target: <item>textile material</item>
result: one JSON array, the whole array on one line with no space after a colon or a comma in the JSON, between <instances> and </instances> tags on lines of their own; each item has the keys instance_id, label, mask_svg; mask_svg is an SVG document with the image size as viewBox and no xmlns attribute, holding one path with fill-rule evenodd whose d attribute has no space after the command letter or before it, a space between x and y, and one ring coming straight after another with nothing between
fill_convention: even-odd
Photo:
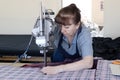
<instances>
[{"instance_id":1,"label":"textile material","mask_svg":"<svg viewBox=\"0 0 120 80\"><path fill-rule=\"evenodd\" d=\"M95 77L96 75L96 80L120 80L120 76L113 75L111 72L109 64L111 63L111 61L105 60L98 60L97 68L96 73Z\"/></svg>"},{"instance_id":2,"label":"textile material","mask_svg":"<svg viewBox=\"0 0 120 80\"><path fill-rule=\"evenodd\" d=\"M40 68L29 68L31 67L27 68L21 67L5 66L0 66L0 80L94 80L95 69L88 69L80 71L63 72L58 74L52 75L44 75L41 71L40 73Z\"/></svg>"}]
</instances>

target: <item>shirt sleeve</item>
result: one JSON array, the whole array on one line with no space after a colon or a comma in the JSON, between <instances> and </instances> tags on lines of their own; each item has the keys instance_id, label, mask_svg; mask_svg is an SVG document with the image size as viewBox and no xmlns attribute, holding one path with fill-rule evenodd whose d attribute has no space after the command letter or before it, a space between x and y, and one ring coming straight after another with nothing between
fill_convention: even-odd
<instances>
[{"instance_id":1,"label":"shirt sleeve","mask_svg":"<svg viewBox=\"0 0 120 80\"><path fill-rule=\"evenodd\" d=\"M79 54L83 56L81 57L92 56L93 56L93 52L92 39L90 32L87 28L82 28L82 31L81 32L78 36L77 44L78 48Z\"/></svg>"}]
</instances>

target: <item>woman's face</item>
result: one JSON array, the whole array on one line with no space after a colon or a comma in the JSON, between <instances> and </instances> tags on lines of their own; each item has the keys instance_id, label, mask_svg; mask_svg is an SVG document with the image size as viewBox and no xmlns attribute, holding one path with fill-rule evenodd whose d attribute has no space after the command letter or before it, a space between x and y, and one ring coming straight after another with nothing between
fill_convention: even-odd
<instances>
[{"instance_id":1,"label":"woman's face","mask_svg":"<svg viewBox=\"0 0 120 80\"><path fill-rule=\"evenodd\" d=\"M72 24L70 25L61 25L61 32L62 32L64 36L69 37L70 36L74 36L76 32L79 27L79 24L75 25L76 24Z\"/></svg>"}]
</instances>

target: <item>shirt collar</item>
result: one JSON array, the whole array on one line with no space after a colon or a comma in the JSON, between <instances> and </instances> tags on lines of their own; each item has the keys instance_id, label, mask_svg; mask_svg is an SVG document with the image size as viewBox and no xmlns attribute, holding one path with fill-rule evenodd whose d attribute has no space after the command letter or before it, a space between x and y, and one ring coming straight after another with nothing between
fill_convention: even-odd
<instances>
[{"instance_id":1,"label":"shirt collar","mask_svg":"<svg viewBox=\"0 0 120 80\"><path fill-rule=\"evenodd\" d=\"M77 29L77 32L76 32L72 42L72 44L75 44L77 39L78 31ZM68 42L67 38L63 35L63 40L67 42Z\"/></svg>"}]
</instances>

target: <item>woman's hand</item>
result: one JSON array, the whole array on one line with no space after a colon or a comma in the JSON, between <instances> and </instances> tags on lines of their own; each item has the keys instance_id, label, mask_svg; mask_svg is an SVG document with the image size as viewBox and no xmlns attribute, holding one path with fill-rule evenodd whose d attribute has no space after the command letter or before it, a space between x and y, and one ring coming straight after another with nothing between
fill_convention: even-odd
<instances>
[{"instance_id":1,"label":"woman's hand","mask_svg":"<svg viewBox=\"0 0 120 80\"><path fill-rule=\"evenodd\" d=\"M44 67L40 70L44 73L47 74L56 74L63 71L62 67L58 66L46 66L48 67Z\"/></svg>"}]
</instances>

